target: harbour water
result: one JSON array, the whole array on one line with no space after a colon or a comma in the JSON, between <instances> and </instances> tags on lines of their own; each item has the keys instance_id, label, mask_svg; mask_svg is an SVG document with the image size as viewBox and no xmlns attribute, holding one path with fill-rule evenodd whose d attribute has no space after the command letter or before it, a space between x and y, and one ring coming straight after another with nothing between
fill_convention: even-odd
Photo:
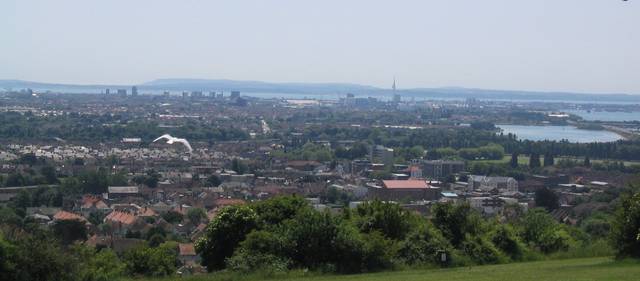
<instances>
[{"instance_id":1,"label":"harbour water","mask_svg":"<svg viewBox=\"0 0 640 281\"><path fill-rule=\"evenodd\" d=\"M536 141L548 140L557 141L566 140L570 142L582 143L597 142L611 142L623 139L621 136L613 132L602 130L589 130L581 129L571 126L546 126L524 125L497 125L502 131L505 134L511 133L516 135L519 139L524 140L524 139Z\"/></svg>"}]
</instances>

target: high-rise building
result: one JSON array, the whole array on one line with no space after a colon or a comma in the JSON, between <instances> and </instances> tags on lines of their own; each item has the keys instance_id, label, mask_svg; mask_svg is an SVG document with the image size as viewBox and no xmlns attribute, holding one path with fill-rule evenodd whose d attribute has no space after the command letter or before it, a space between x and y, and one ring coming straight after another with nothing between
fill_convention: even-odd
<instances>
[{"instance_id":1,"label":"high-rise building","mask_svg":"<svg viewBox=\"0 0 640 281\"><path fill-rule=\"evenodd\" d=\"M105 94L108 95L110 94L110 89L107 88L105 91Z\"/></svg>"},{"instance_id":2,"label":"high-rise building","mask_svg":"<svg viewBox=\"0 0 640 281\"><path fill-rule=\"evenodd\" d=\"M127 90L125 89L118 89L117 92L118 96L122 97L126 97L127 95Z\"/></svg>"},{"instance_id":3,"label":"high-rise building","mask_svg":"<svg viewBox=\"0 0 640 281\"><path fill-rule=\"evenodd\" d=\"M381 145L376 145L372 147L371 146L370 157L370 161L373 163L382 163L386 165L384 166L392 166L394 162L394 150Z\"/></svg>"},{"instance_id":4,"label":"high-rise building","mask_svg":"<svg viewBox=\"0 0 640 281\"><path fill-rule=\"evenodd\" d=\"M240 97L240 91L231 91L230 98L232 99L236 99Z\"/></svg>"},{"instance_id":5,"label":"high-rise building","mask_svg":"<svg viewBox=\"0 0 640 281\"><path fill-rule=\"evenodd\" d=\"M209 98L215 98L216 96L216 92L214 91L210 91L209 94Z\"/></svg>"},{"instance_id":6,"label":"high-rise building","mask_svg":"<svg viewBox=\"0 0 640 281\"><path fill-rule=\"evenodd\" d=\"M138 90L136 86L133 86L131 91L131 95L134 97L138 95Z\"/></svg>"},{"instance_id":7,"label":"high-rise building","mask_svg":"<svg viewBox=\"0 0 640 281\"><path fill-rule=\"evenodd\" d=\"M194 98L201 98L203 95L202 91L192 91L191 93L191 97Z\"/></svg>"},{"instance_id":8,"label":"high-rise building","mask_svg":"<svg viewBox=\"0 0 640 281\"><path fill-rule=\"evenodd\" d=\"M185 91L182 92L182 97L184 98L188 98L189 96L189 92Z\"/></svg>"},{"instance_id":9,"label":"high-rise building","mask_svg":"<svg viewBox=\"0 0 640 281\"><path fill-rule=\"evenodd\" d=\"M428 178L433 179L441 179L446 177L452 174L456 174L464 171L465 167L465 163L462 161L438 160L427 160L422 162L422 175Z\"/></svg>"}]
</instances>

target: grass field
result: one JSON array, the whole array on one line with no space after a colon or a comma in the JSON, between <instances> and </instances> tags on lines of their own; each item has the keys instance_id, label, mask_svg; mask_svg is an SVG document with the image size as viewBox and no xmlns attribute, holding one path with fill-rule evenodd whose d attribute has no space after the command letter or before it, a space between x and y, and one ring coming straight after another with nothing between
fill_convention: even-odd
<instances>
[{"instance_id":1,"label":"grass field","mask_svg":"<svg viewBox=\"0 0 640 281\"><path fill-rule=\"evenodd\" d=\"M610 258L584 258L578 259L558 260L481 266L440 269L411 270L353 275L312 275L296 272L283 276L278 275L269 277L257 275L242 275L219 273L191 277L173 278L177 280L199 281L244 280L279 280L300 281L304 280L315 281L343 281L375 280L432 281L440 280L451 281L465 280L482 281L565 281L598 281L603 280L614 281L640 280L640 261L614 261Z\"/></svg>"}]
</instances>

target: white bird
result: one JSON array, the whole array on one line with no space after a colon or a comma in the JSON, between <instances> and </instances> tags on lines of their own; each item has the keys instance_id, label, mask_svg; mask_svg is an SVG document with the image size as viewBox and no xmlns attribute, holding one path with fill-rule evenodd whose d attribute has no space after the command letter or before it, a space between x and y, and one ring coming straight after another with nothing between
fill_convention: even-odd
<instances>
[{"instance_id":1,"label":"white bird","mask_svg":"<svg viewBox=\"0 0 640 281\"><path fill-rule=\"evenodd\" d=\"M186 139L182 138L177 138L172 136L168 134L165 134L155 139L153 142L157 142L158 140L165 139L167 144L181 143L182 144L187 148L189 152L192 152L193 150L190 144Z\"/></svg>"}]
</instances>

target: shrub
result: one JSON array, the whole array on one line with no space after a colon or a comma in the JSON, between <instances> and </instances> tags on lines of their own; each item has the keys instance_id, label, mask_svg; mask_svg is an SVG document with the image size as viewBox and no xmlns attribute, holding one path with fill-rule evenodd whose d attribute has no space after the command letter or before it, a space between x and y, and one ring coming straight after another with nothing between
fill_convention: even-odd
<instances>
[{"instance_id":1,"label":"shrub","mask_svg":"<svg viewBox=\"0 0 640 281\"><path fill-rule=\"evenodd\" d=\"M252 209L246 206L231 206L223 209L216 218L211 221L206 228L204 236L197 241L195 246L202 259L202 263L210 271L224 268L226 259L232 256L234 251L240 242L244 240L246 235L257 228L257 215Z\"/></svg>"},{"instance_id":2,"label":"shrub","mask_svg":"<svg viewBox=\"0 0 640 281\"><path fill-rule=\"evenodd\" d=\"M640 258L640 192L630 195L632 194L624 195L620 202L612 224L611 238L618 258L631 257L636 258Z\"/></svg>"},{"instance_id":3,"label":"shrub","mask_svg":"<svg viewBox=\"0 0 640 281\"><path fill-rule=\"evenodd\" d=\"M439 254L444 251L446 253L452 251L452 246L442 235L437 229L430 224L428 224L407 235L407 237L400 243L398 253L399 258L408 265L427 264L441 264L441 258Z\"/></svg>"},{"instance_id":4,"label":"shrub","mask_svg":"<svg viewBox=\"0 0 640 281\"><path fill-rule=\"evenodd\" d=\"M477 264L492 264L496 263L505 262L505 258L495 246L491 242L484 238L480 236L476 236L474 237L467 235L465 239L461 245L461 250L473 260Z\"/></svg>"}]
</instances>

